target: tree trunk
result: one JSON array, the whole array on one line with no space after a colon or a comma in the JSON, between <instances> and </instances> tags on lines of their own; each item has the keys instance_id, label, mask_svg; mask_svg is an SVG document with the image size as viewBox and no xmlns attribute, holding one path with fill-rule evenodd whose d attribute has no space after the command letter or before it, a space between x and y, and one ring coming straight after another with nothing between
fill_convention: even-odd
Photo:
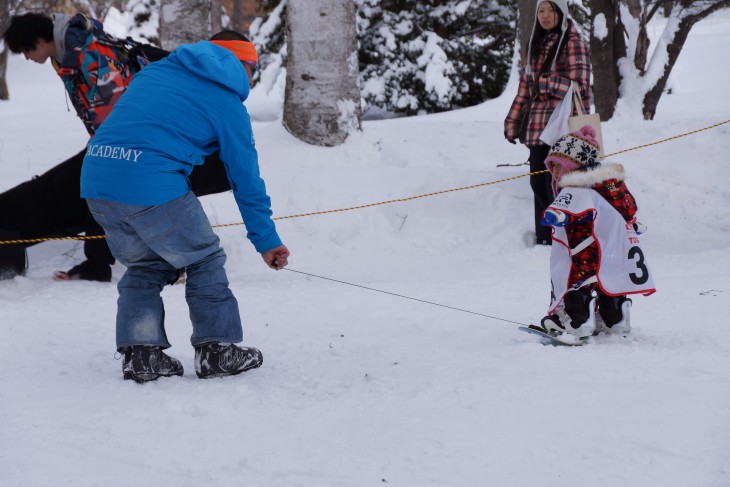
<instances>
[{"instance_id":1,"label":"tree trunk","mask_svg":"<svg viewBox=\"0 0 730 487\"><path fill-rule=\"evenodd\" d=\"M641 15L642 11L642 6L640 0L624 0L624 4L625 3L630 13L634 18L639 19ZM618 8L618 5L615 6Z\"/></svg>"},{"instance_id":2,"label":"tree trunk","mask_svg":"<svg viewBox=\"0 0 730 487\"><path fill-rule=\"evenodd\" d=\"M639 31L637 35L636 44L636 48L634 58L634 65L638 71L640 76L644 76L650 43L646 23L642 20L640 23Z\"/></svg>"},{"instance_id":3,"label":"tree trunk","mask_svg":"<svg viewBox=\"0 0 730 487\"><path fill-rule=\"evenodd\" d=\"M245 33L249 32L251 23L259 17L265 16L263 5L263 0L243 0L243 16L241 30Z\"/></svg>"},{"instance_id":4,"label":"tree trunk","mask_svg":"<svg viewBox=\"0 0 730 487\"><path fill-rule=\"evenodd\" d=\"M162 48L171 51L181 44L193 43L210 38L210 0L161 0L159 35Z\"/></svg>"},{"instance_id":5,"label":"tree trunk","mask_svg":"<svg viewBox=\"0 0 730 487\"><path fill-rule=\"evenodd\" d=\"M518 15L517 26L517 37L520 47L520 59L521 65L524 63L530 38L535 21L536 2L533 0L517 0Z\"/></svg>"},{"instance_id":6,"label":"tree trunk","mask_svg":"<svg viewBox=\"0 0 730 487\"><path fill-rule=\"evenodd\" d=\"M658 1L653 4L648 4L637 19L639 22L639 30L636 41L636 47L634 55L634 66L638 71L640 76L644 76L646 70L646 66L650 44L647 27L649 23L662 4Z\"/></svg>"},{"instance_id":7,"label":"tree trunk","mask_svg":"<svg viewBox=\"0 0 730 487\"><path fill-rule=\"evenodd\" d=\"M228 6L230 2L229 14L230 12L230 21L229 28L248 35L251 23L258 18L265 15L264 4L264 0L225 0L227 3L223 4Z\"/></svg>"},{"instance_id":8,"label":"tree trunk","mask_svg":"<svg viewBox=\"0 0 730 487\"><path fill-rule=\"evenodd\" d=\"M220 32L222 29L221 20L222 22L222 4L221 0L211 0L210 20L211 32L214 34Z\"/></svg>"},{"instance_id":9,"label":"tree trunk","mask_svg":"<svg viewBox=\"0 0 730 487\"><path fill-rule=\"evenodd\" d=\"M722 0L714 3L709 3L704 5L710 5L705 9L684 17L679 22L679 26L671 40L667 42L666 49L668 57L664 65L662 74L658 80L648 92L644 96L642 109L645 120L653 120L658 103L663 93L672 70L678 58L692 28L696 23L705 18L716 11L726 7L730 4L730 0ZM693 0L683 0L679 9L692 7L694 2ZM659 45L657 49L662 48Z\"/></svg>"},{"instance_id":10,"label":"tree trunk","mask_svg":"<svg viewBox=\"0 0 730 487\"><path fill-rule=\"evenodd\" d=\"M1 52L0 50L0 100L9 100L9 91L6 78L7 69L8 55L9 50L5 46Z\"/></svg>"},{"instance_id":11,"label":"tree trunk","mask_svg":"<svg viewBox=\"0 0 730 487\"><path fill-rule=\"evenodd\" d=\"M643 102L643 115L645 120L653 120L659 100L665 88L672 69L678 57L691 29L691 24L687 23L682 23L674 38L671 43L667 45L667 51L669 56L662 75L655 85L645 94Z\"/></svg>"},{"instance_id":12,"label":"tree trunk","mask_svg":"<svg viewBox=\"0 0 730 487\"><path fill-rule=\"evenodd\" d=\"M594 16L590 41L591 56L594 90L594 100L596 112L600 114L602 120L609 120L613 115L618 98L621 79L617 64L618 59L626 56L627 49L624 37L623 26L619 20L618 10L619 6L618 1L606 0L591 0L591 10ZM605 26L596 24L596 17L605 19ZM599 38L602 34L605 37Z\"/></svg>"},{"instance_id":13,"label":"tree trunk","mask_svg":"<svg viewBox=\"0 0 730 487\"><path fill-rule=\"evenodd\" d=\"M243 0L232 0L232 12L230 18L229 28L243 33L247 33L242 28L243 6Z\"/></svg>"},{"instance_id":14,"label":"tree trunk","mask_svg":"<svg viewBox=\"0 0 730 487\"><path fill-rule=\"evenodd\" d=\"M9 50L4 42L0 41L0 100L9 100L9 91L6 78L8 58L8 52ZM10 0L0 0L0 33L4 33L9 24L9 19L11 12Z\"/></svg>"},{"instance_id":15,"label":"tree trunk","mask_svg":"<svg viewBox=\"0 0 730 487\"><path fill-rule=\"evenodd\" d=\"M301 140L314 145L333 146L343 143L350 133L360 128L361 117L360 94L358 83L358 51L355 22L355 6L353 1L331 0L289 0L287 19L287 73L283 123L287 130Z\"/></svg>"}]
</instances>

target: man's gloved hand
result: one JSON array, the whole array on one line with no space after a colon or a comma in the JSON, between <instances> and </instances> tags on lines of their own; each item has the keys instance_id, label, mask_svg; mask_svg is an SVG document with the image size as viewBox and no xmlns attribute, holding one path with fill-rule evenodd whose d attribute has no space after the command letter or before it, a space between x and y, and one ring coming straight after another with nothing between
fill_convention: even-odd
<instances>
[{"instance_id":1,"label":"man's gloved hand","mask_svg":"<svg viewBox=\"0 0 730 487\"><path fill-rule=\"evenodd\" d=\"M569 219L568 215L558 210L549 209L544 212L543 217L541 221L541 225L546 226L564 227L568 223Z\"/></svg>"}]
</instances>

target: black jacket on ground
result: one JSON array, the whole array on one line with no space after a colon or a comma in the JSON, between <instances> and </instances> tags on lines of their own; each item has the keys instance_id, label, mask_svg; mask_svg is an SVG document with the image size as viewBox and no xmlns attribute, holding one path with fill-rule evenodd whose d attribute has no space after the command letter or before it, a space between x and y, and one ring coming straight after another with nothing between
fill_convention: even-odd
<instances>
[{"instance_id":1,"label":"black jacket on ground","mask_svg":"<svg viewBox=\"0 0 730 487\"><path fill-rule=\"evenodd\" d=\"M85 201L80 196L80 180L81 168L86 148L45 173L0 194L0 228L18 239L26 239L75 236L81 233L88 235L103 235L103 231L90 214ZM207 157L204 164L195 168L190 177L192 190L198 197L230 190L230 185L222 162L217 153ZM84 251L87 261L86 266L90 269L108 270L114 260L105 239L84 240ZM0 253L0 269L8 266L9 262L3 262L3 254ZM6 244L28 247L36 243Z\"/></svg>"}]
</instances>

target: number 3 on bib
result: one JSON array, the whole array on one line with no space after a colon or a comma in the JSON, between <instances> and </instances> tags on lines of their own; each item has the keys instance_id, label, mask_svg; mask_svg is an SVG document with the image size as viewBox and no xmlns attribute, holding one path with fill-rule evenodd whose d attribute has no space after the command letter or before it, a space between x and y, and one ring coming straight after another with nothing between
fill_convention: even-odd
<instances>
[{"instance_id":1,"label":"number 3 on bib","mask_svg":"<svg viewBox=\"0 0 730 487\"><path fill-rule=\"evenodd\" d=\"M640 286L647 283L649 279L649 272L648 268L645 264L644 254L639 246L634 246L629 249L628 255L628 259L633 261L640 273L630 273L629 276L631 280L635 285Z\"/></svg>"}]
</instances>

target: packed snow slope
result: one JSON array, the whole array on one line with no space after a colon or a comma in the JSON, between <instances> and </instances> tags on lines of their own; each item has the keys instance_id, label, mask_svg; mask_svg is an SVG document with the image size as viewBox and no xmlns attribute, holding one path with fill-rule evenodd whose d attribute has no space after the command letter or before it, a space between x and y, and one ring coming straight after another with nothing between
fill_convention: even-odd
<instances>
[{"instance_id":1,"label":"packed snow slope","mask_svg":"<svg viewBox=\"0 0 730 487\"><path fill-rule=\"evenodd\" d=\"M549 301L548 248L534 246L531 236L532 198L527 178L370 208L277 221L281 236L292 252L291 269L467 310L472 314L292 272L268 270L238 226L217 229L229 257L227 270L244 319L245 343L263 350L264 367L236 377L203 381L195 377L183 285L164 289L170 354L182 360L186 375L143 385L123 381L114 341L117 282L124 269L116 264L113 283L53 282L51 274L83 260L82 246L74 241L47 242L30 248L28 276L0 282L0 321L5 337L0 358L0 486L162 486L243 485L250 487L337 486L616 486L711 487L730 486L730 255L729 175L730 123L707 131L611 157L625 166L647 232L640 238L658 290L652 297L634 297L633 334L628 339L599 337L581 348L542 346L534 337L518 332L516 323L537 322L544 314ZM309 147L288 134L279 121L280 103L255 92L250 102L262 169L277 217L356 206L525 175L526 167L496 167L526 160L527 149L503 141L501 124L516 87L513 79L504 96L476 107L438 115L367 122L339 148ZM603 126L607 154L729 120L730 12L723 11L694 28L672 76L672 93L663 96L654 122L625 111ZM8 74L12 100L0 103L0 190L5 191L82 150L87 140L52 69L11 56ZM201 199L213 224L241 222L231 193Z\"/></svg>"}]
</instances>

